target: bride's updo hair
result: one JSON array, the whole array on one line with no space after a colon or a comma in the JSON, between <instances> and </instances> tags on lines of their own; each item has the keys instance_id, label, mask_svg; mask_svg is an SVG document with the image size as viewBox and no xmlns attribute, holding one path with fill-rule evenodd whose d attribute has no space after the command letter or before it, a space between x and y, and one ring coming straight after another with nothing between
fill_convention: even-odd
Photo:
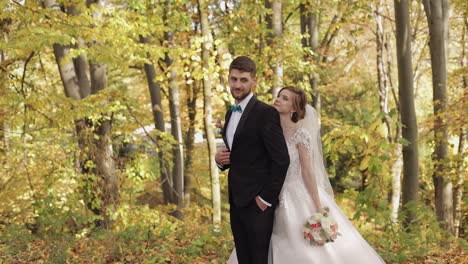
<instances>
[{"instance_id":1,"label":"bride's updo hair","mask_svg":"<svg viewBox=\"0 0 468 264\"><path fill-rule=\"evenodd\" d=\"M293 100L293 105L296 110L296 112L292 113L291 118L291 120L295 123L304 118L305 114L305 107L307 103L307 98L305 93L302 89L292 86L286 86L281 89L278 94L283 90L287 90L295 94L296 95L294 99Z\"/></svg>"}]
</instances>

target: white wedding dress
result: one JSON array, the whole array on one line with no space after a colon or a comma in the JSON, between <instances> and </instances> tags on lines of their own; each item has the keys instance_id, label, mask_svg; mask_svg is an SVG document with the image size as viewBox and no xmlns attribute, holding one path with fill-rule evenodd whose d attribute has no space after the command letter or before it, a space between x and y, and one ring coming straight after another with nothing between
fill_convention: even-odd
<instances>
[{"instance_id":1,"label":"white wedding dress","mask_svg":"<svg viewBox=\"0 0 468 264\"><path fill-rule=\"evenodd\" d=\"M317 146L311 146L311 134L305 127L300 127L291 138L287 139L287 144L290 157L290 163L282 190L279 197L280 202L276 209L269 254L270 258L269 263L276 264L342 264L346 263L355 264L372 264L385 263L383 260L359 233L337 205L331 192L331 185L327 191L326 185L318 183L318 191L322 207L329 207L331 216L336 220L341 234L335 241L321 246L310 245L308 241L303 238L303 227L307 218L317 211L306 187L301 172L301 168L297 144L303 144L309 152L313 152L312 148ZM227 264L238 264L235 249L229 259ZM329 182L327 178L328 187Z\"/></svg>"}]
</instances>

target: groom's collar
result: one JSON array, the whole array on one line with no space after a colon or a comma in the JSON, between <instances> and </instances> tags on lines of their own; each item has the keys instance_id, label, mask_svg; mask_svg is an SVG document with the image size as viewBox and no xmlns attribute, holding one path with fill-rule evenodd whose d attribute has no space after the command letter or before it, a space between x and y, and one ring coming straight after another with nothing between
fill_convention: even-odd
<instances>
[{"instance_id":1,"label":"groom's collar","mask_svg":"<svg viewBox=\"0 0 468 264\"><path fill-rule=\"evenodd\" d=\"M253 96L253 93L252 92L238 104L237 105L241 106L242 110L244 111L246 108L249 102Z\"/></svg>"}]
</instances>

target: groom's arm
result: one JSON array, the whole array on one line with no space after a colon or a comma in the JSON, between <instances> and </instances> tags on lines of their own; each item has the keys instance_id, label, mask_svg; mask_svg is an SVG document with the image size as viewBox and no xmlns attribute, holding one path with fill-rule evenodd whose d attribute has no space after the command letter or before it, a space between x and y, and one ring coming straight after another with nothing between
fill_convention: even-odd
<instances>
[{"instance_id":1,"label":"groom's arm","mask_svg":"<svg viewBox=\"0 0 468 264\"><path fill-rule=\"evenodd\" d=\"M259 196L265 201L272 204L275 204L279 195L284 182L289 164L289 156L286 144L280 122L279 114L276 109L272 107L268 107L265 112L266 112L264 117L265 122L262 131L262 136L264 145L266 148L267 154L271 159L269 171L270 173L270 178L268 182L264 187Z\"/></svg>"}]
</instances>

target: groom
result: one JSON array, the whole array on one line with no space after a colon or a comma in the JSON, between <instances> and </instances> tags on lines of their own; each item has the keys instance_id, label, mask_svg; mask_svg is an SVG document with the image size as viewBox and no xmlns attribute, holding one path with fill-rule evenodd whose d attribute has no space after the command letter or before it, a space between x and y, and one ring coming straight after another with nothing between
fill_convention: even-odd
<instances>
[{"instance_id":1,"label":"groom","mask_svg":"<svg viewBox=\"0 0 468 264\"><path fill-rule=\"evenodd\" d=\"M247 56L239 56L231 62L228 75L231 93L235 100L235 105L231 106L225 117L225 124L222 131L222 136L227 148L219 151L214 158L221 170L230 169L228 176L228 188L230 207L230 218L239 264L266 264L268 260L268 253L273 224L274 212L285 177L289 163L289 157L287 148L280 124L279 114L275 108L260 101L253 94L252 90L257 83L255 62Z\"/></svg>"}]
</instances>

